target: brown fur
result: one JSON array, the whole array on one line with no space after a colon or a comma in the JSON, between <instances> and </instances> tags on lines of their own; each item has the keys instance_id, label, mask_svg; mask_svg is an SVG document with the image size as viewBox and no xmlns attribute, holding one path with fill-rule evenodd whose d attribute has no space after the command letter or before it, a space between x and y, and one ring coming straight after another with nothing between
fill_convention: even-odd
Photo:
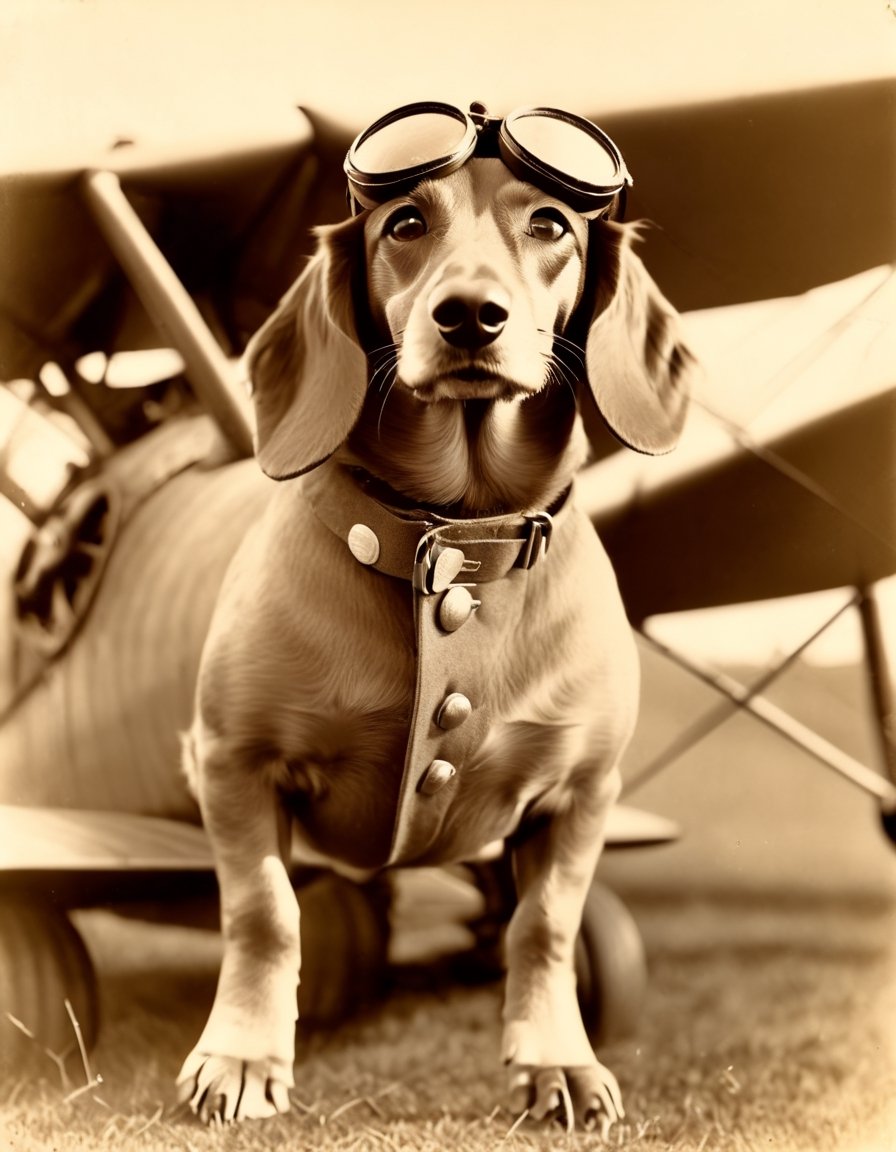
<instances>
[{"instance_id":1,"label":"brown fur","mask_svg":"<svg viewBox=\"0 0 896 1152\"><path fill-rule=\"evenodd\" d=\"M292 824L313 852L355 869L376 870L388 857L414 695L415 641L408 584L364 569L310 510L297 477L330 456L363 468L406 500L456 517L533 511L546 507L569 485L587 450L576 403L594 398L619 436L644 451L664 451L673 445L683 417L688 359L676 336L674 316L630 248L630 232L606 222L589 222L513 176L498 162L483 160L321 234L318 253L249 350L258 419L258 459L266 472L285 481L233 561L206 644L186 760L217 858L226 953L212 1016L180 1076L181 1093L205 1119L262 1116L286 1109L292 1076L296 983L300 957L298 912L286 871ZM572 950L636 711L638 674L634 647L607 558L585 516L573 509L546 560L527 573L525 623L496 654L488 691L495 722L464 768L463 782L426 863L467 857L493 838L523 831L515 855L520 901L509 929L503 1058L511 1067L511 1084L537 1119L563 1105L570 1123L622 1115L618 1087L589 1046L576 1003ZM502 301L508 317L498 337L481 348L456 347L441 335L433 317L439 300L471 290ZM396 239L388 224L402 205L426 218L427 232L414 239ZM546 209L565 218L568 229L556 239L532 235L532 214ZM561 352L574 337L585 344L579 354Z\"/></svg>"}]
</instances>

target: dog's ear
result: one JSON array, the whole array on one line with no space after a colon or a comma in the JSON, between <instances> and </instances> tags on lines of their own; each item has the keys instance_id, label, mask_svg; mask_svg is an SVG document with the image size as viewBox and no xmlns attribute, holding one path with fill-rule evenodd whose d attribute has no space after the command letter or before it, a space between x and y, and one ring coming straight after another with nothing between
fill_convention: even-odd
<instances>
[{"instance_id":1,"label":"dog's ear","mask_svg":"<svg viewBox=\"0 0 896 1152\"><path fill-rule=\"evenodd\" d=\"M595 402L608 427L623 443L640 452L656 455L670 451L676 444L683 427L695 360L681 339L678 314L664 297L632 248L632 236L638 236L635 229L603 222L592 222L589 239L587 307L591 310L585 342L587 379Z\"/></svg>"},{"instance_id":2,"label":"dog's ear","mask_svg":"<svg viewBox=\"0 0 896 1152\"><path fill-rule=\"evenodd\" d=\"M367 386L367 361L356 330L352 289L359 260L363 260L363 220L356 219L318 230L318 250L271 317L251 339L246 354L257 419L256 454L263 472L275 479L287 479L307 471L326 460L348 437L361 411Z\"/></svg>"}]
</instances>

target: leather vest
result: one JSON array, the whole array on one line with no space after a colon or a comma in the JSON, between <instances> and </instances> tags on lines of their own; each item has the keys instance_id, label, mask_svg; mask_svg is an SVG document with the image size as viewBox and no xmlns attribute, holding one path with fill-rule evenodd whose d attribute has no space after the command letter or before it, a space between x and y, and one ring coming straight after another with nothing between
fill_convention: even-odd
<instances>
[{"instance_id":1,"label":"leather vest","mask_svg":"<svg viewBox=\"0 0 896 1152\"><path fill-rule=\"evenodd\" d=\"M507 638L521 627L529 569L542 561L570 503L568 489L549 511L531 514L449 520L428 510L395 507L372 493L375 482L363 472L329 461L304 478L303 490L317 518L343 542L359 563L412 585L416 640L416 680L413 712L387 865L410 862L422 856L435 841L456 792L465 761L485 738L493 719L493 683Z\"/></svg>"}]
</instances>

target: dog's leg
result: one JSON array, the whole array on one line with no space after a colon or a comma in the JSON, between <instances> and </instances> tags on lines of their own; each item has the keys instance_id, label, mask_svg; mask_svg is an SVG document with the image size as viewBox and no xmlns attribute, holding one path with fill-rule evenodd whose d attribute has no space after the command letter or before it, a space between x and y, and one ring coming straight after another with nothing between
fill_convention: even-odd
<instances>
[{"instance_id":1,"label":"dog's leg","mask_svg":"<svg viewBox=\"0 0 896 1152\"><path fill-rule=\"evenodd\" d=\"M212 842L220 890L224 954L215 1000L208 1022L195 1049L186 1060L178 1078L179 1094L206 1123L218 1116L224 1121L271 1115L289 1110L288 1088L293 1084L297 984L300 960L298 906L286 866L289 848L289 822L278 800L272 772L235 761L211 743L206 745L198 759L195 783L205 826Z\"/></svg>"},{"instance_id":2,"label":"dog's leg","mask_svg":"<svg viewBox=\"0 0 896 1152\"><path fill-rule=\"evenodd\" d=\"M603 844L606 816L619 791L619 775L615 769L609 776L592 766L566 805L515 847L514 860L519 901L507 932L507 981L504 1014L503 1059L510 1066L513 1103L539 1121L552 1114L562 1117L570 1130L576 1120L587 1128L601 1122L605 1129L624 1114L615 1076L597 1061L585 1031L576 996L574 949L585 901Z\"/></svg>"}]
</instances>

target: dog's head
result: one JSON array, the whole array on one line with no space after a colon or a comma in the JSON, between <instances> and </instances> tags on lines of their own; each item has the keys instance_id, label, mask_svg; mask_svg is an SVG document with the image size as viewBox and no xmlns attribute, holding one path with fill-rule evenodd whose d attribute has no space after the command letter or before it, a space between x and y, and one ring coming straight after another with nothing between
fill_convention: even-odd
<instances>
[{"instance_id":1,"label":"dog's head","mask_svg":"<svg viewBox=\"0 0 896 1152\"><path fill-rule=\"evenodd\" d=\"M319 230L317 254L268 322L251 341L248 356L258 421L257 446L261 468L275 479L297 475L324 461L348 439L362 412L369 392L377 388L381 403L390 388L424 405L478 400L522 403L549 390L585 385L615 436L636 450L657 455L673 448L683 424L692 359L680 339L676 314L659 291L631 246L637 231L605 220L587 220L561 201L516 178L498 159L474 159L452 174L419 183L410 193L339 225Z\"/></svg>"}]
</instances>

